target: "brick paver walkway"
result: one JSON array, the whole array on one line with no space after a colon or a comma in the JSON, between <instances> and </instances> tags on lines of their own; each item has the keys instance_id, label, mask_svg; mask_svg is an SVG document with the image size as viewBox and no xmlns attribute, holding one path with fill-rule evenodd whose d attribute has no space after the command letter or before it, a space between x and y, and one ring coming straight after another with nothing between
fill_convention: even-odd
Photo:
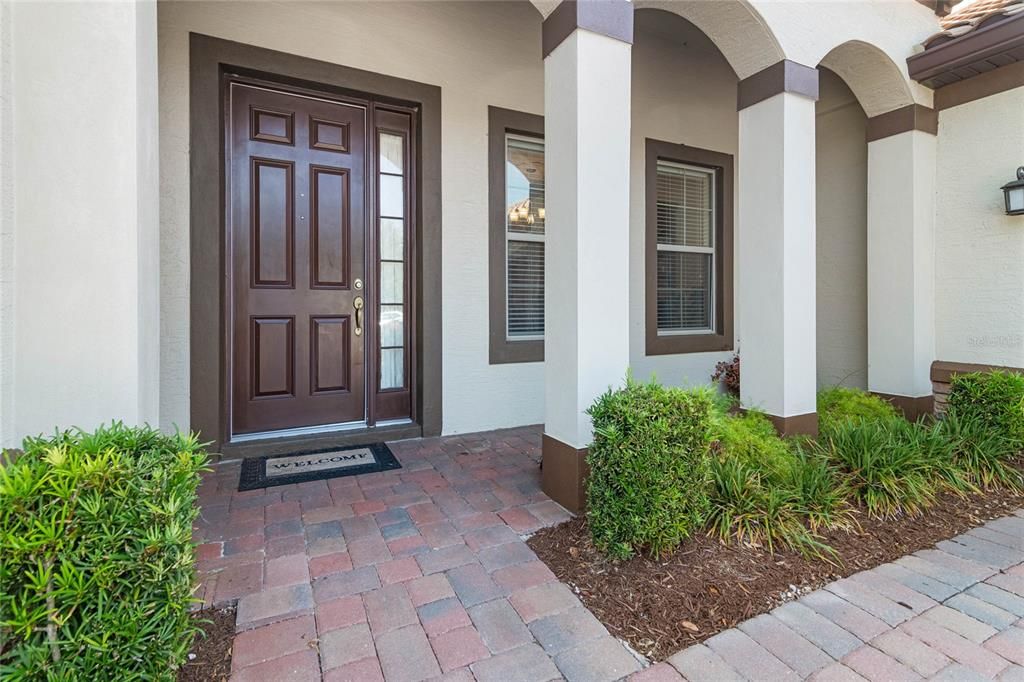
<instances>
[{"instance_id":1,"label":"brick paver walkway","mask_svg":"<svg viewBox=\"0 0 1024 682\"><path fill-rule=\"evenodd\" d=\"M681 680L702 681L798 679L833 680L1024 680L1024 512L993 522L932 548L839 581L724 632L644 670L523 542L523 535L566 519L569 515L540 491L538 429L527 428L390 444L404 467L394 471L237 493L238 462L221 462L204 480L199 496L203 514L196 524L201 597L208 606L237 601L237 633L233 653L233 680L415 681L433 679L510 682L561 679L583 682Z\"/></svg>"},{"instance_id":2,"label":"brick paver walkway","mask_svg":"<svg viewBox=\"0 0 1024 682\"><path fill-rule=\"evenodd\" d=\"M612 681L640 669L640 664L551 573L522 540L523 535L569 518L567 512L540 492L539 430L530 428L390 444L404 468L387 472L237 493L238 462L222 462L204 480L200 493L202 512L195 529L201 584L199 595L207 605L237 601L237 632L233 652L233 681L342 680L405 682L437 678L504 682L553 680Z\"/></svg>"},{"instance_id":3,"label":"brick paver walkway","mask_svg":"<svg viewBox=\"0 0 1024 682\"><path fill-rule=\"evenodd\" d=\"M836 582L721 633L631 677L631 682L698 680L790 680L807 678L824 681L870 680L882 681L931 679L957 681L989 680L1024 681L1024 510L1013 516L999 519L928 549Z\"/></svg>"}]
</instances>

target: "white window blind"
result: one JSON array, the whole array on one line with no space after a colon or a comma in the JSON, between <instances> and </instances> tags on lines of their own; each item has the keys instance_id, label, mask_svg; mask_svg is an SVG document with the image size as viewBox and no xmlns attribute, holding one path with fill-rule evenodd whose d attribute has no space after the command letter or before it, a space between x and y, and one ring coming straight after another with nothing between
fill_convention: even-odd
<instances>
[{"instance_id":1,"label":"white window blind","mask_svg":"<svg viewBox=\"0 0 1024 682\"><path fill-rule=\"evenodd\" d=\"M506 333L509 340L543 339L544 327L544 255L545 217L544 194L544 146L541 140L509 134L506 138L505 209L506 243Z\"/></svg>"},{"instance_id":2,"label":"white window blind","mask_svg":"<svg viewBox=\"0 0 1024 682\"><path fill-rule=\"evenodd\" d=\"M713 332L715 321L714 298L715 219L715 173L710 169L659 160L656 168L657 238L657 327L659 335Z\"/></svg>"}]
</instances>

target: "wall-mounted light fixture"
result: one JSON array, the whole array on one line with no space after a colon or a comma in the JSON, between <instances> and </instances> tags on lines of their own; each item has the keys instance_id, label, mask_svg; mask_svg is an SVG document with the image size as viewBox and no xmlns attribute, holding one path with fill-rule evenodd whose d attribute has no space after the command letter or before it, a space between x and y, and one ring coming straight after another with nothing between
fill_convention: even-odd
<instances>
[{"instance_id":1,"label":"wall-mounted light fixture","mask_svg":"<svg viewBox=\"0 0 1024 682\"><path fill-rule=\"evenodd\" d=\"M1007 215L1024 215L1024 165L1017 169L1016 173L1017 179L1006 184L1001 189L1004 191L1006 212Z\"/></svg>"}]
</instances>

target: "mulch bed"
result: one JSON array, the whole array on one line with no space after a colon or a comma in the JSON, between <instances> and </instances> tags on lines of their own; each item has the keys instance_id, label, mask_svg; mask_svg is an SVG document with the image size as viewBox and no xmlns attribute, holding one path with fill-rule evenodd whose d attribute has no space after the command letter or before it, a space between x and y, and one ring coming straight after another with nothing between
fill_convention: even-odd
<instances>
[{"instance_id":1,"label":"mulch bed","mask_svg":"<svg viewBox=\"0 0 1024 682\"><path fill-rule=\"evenodd\" d=\"M961 497L945 494L921 516L883 520L871 519L861 510L856 514L861 528L853 533L838 531L823 534L823 541L836 551L835 565L790 551L778 551L773 555L760 548L727 544L703 535L690 538L672 553L661 559L638 557L618 563L607 560L593 547L585 520L580 518L537 532L527 543L561 580L574 588L582 601L612 633L649 658L659 661L690 645L842 577L889 562L1024 507L1024 495L1000 492Z\"/></svg>"},{"instance_id":2,"label":"mulch bed","mask_svg":"<svg viewBox=\"0 0 1024 682\"><path fill-rule=\"evenodd\" d=\"M222 608L212 608L200 610L193 614L193 618L199 621L203 631L196 636L187 661L179 670L177 678L178 682L219 682L228 680L231 673L232 644L235 634L235 607Z\"/></svg>"}]
</instances>

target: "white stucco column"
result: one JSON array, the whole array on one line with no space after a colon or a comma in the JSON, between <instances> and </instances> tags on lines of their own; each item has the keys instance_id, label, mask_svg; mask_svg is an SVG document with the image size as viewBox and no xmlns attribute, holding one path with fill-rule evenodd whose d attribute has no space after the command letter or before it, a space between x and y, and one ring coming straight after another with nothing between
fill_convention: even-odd
<instances>
[{"instance_id":1,"label":"white stucco column","mask_svg":"<svg viewBox=\"0 0 1024 682\"><path fill-rule=\"evenodd\" d=\"M818 90L817 70L785 60L739 83L738 225L738 303L741 367L741 402L744 407L761 409L770 415L782 433L817 433L816 400L815 102Z\"/></svg>"},{"instance_id":2,"label":"white stucco column","mask_svg":"<svg viewBox=\"0 0 1024 682\"><path fill-rule=\"evenodd\" d=\"M4 53L5 110L9 113L13 159L4 158L5 193L10 191L13 208L2 215L14 227L9 272L4 272L3 285L11 300L3 321L10 324L10 372L1 375L10 398L0 445L16 445L23 436L71 426L90 428L115 418L131 423L158 422L159 328L157 49L156 3L12 3L4 13L4 34L13 37L11 51Z\"/></svg>"},{"instance_id":3,"label":"white stucco column","mask_svg":"<svg viewBox=\"0 0 1024 682\"><path fill-rule=\"evenodd\" d=\"M582 507L583 458L592 438L590 418L584 413L600 393L623 382L629 362L628 324L629 234L630 70L632 26L632 4L622 1L606 3L568 3L557 9L545 23L545 142L547 231L545 257L545 421L543 481L545 492L574 512Z\"/></svg>"},{"instance_id":4,"label":"white stucco column","mask_svg":"<svg viewBox=\"0 0 1024 682\"><path fill-rule=\"evenodd\" d=\"M869 141L868 147L868 210L867 214L868 292L868 390L886 396L912 418L930 411L932 390L929 367L935 358L935 268L934 245L936 136L930 132L912 129Z\"/></svg>"}]
</instances>

